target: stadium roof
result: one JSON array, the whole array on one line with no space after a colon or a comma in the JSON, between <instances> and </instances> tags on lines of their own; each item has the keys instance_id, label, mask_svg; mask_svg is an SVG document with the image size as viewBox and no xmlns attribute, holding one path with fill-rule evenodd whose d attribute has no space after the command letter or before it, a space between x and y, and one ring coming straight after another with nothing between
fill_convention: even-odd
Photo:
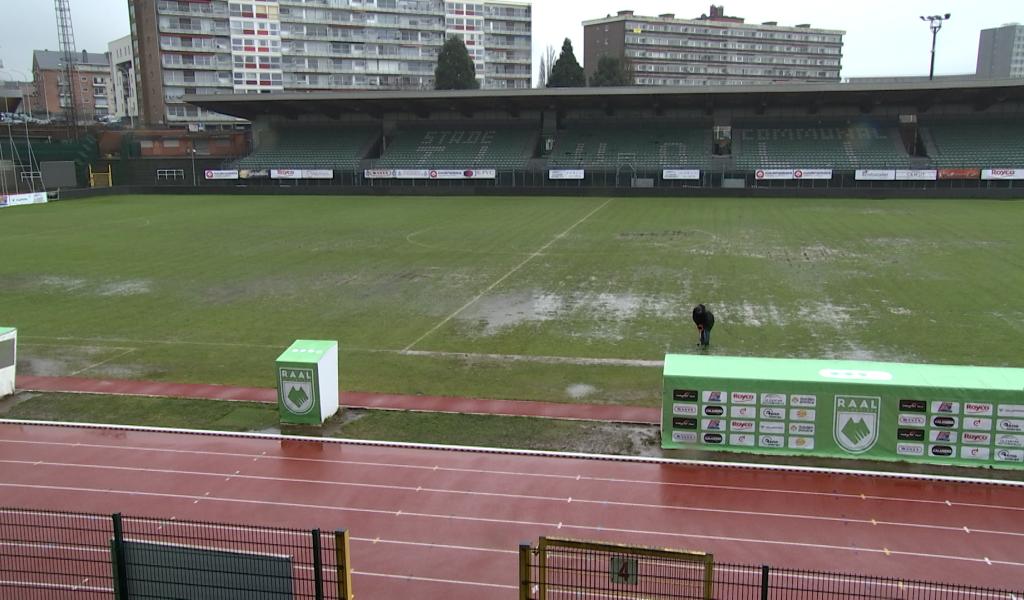
<instances>
[{"instance_id":1,"label":"stadium roof","mask_svg":"<svg viewBox=\"0 0 1024 600\"><path fill-rule=\"evenodd\" d=\"M406 112L425 116L437 112L458 112L469 116L477 112L503 110L513 113L529 110L599 109L609 111L634 108L662 110L673 109L735 109L801 108L813 112L824 106L857 106L866 113L881 105L915 106L922 112L938 104L969 104L980 110L997 103L1024 102L1024 80L1010 80L933 83L881 84L793 84L705 87L694 89L624 87L614 88L558 88L518 90L396 91L364 91L252 94L185 95L185 101L205 109L250 120L269 115L295 117L307 114L322 114L333 117L357 113L378 117L387 113Z\"/></svg>"},{"instance_id":2,"label":"stadium roof","mask_svg":"<svg viewBox=\"0 0 1024 600\"><path fill-rule=\"evenodd\" d=\"M35 50L33 53L34 60L40 70L54 70L63 68L63 56L61 52L44 50ZM75 53L73 60L77 65L100 66L109 67L109 60L105 53L89 53L84 50Z\"/></svg>"}]
</instances>

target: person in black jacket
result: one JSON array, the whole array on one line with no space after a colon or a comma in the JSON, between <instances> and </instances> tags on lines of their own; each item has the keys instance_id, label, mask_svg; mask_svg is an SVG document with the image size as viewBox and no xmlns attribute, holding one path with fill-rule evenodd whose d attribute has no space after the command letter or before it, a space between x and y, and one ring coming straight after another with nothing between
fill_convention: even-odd
<instances>
[{"instance_id":1,"label":"person in black jacket","mask_svg":"<svg viewBox=\"0 0 1024 600\"><path fill-rule=\"evenodd\" d=\"M710 340L710 334L715 322L713 313L702 304L700 304L693 309L692 318L698 330L700 338L700 345L705 347L709 346Z\"/></svg>"}]
</instances>

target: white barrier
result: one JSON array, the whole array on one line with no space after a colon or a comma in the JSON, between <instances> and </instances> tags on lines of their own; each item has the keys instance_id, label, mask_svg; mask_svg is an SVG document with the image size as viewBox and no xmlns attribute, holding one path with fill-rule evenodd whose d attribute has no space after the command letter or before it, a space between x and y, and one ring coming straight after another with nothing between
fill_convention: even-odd
<instances>
[{"instance_id":1,"label":"white barrier","mask_svg":"<svg viewBox=\"0 0 1024 600\"><path fill-rule=\"evenodd\" d=\"M574 169L570 170L562 169L558 169L554 170L549 170L549 180L582 180L585 176L585 171L581 169Z\"/></svg>"},{"instance_id":2,"label":"white barrier","mask_svg":"<svg viewBox=\"0 0 1024 600\"><path fill-rule=\"evenodd\" d=\"M0 195L0 208L38 204L44 204L48 202L48 195L44 192L16 194L4 196Z\"/></svg>"}]
</instances>

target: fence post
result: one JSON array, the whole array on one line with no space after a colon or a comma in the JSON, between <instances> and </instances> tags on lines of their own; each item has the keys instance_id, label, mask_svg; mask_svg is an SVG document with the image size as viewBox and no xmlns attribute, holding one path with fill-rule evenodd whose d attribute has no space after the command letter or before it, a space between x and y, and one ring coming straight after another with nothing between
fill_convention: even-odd
<instances>
[{"instance_id":1,"label":"fence post","mask_svg":"<svg viewBox=\"0 0 1024 600\"><path fill-rule=\"evenodd\" d=\"M530 560L531 548L529 543L520 543L519 548L519 600L529 600L530 576Z\"/></svg>"},{"instance_id":2,"label":"fence post","mask_svg":"<svg viewBox=\"0 0 1024 600\"><path fill-rule=\"evenodd\" d=\"M770 571L769 566L763 565L761 569L761 600L768 600L769 596L769 575Z\"/></svg>"},{"instance_id":3,"label":"fence post","mask_svg":"<svg viewBox=\"0 0 1024 600\"><path fill-rule=\"evenodd\" d=\"M337 530L335 533L335 542L338 596L339 600L351 600L352 596L351 567L349 536L348 530Z\"/></svg>"},{"instance_id":4,"label":"fence post","mask_svg":"<svg viewBox=\"0 0 1024 600\"><path fill-rule=\"evenodd\" d=\"M122 516L119 512L112 515L114 537L112 541L112 550L114 557L114 580L115 598L119 600L128 600L129 596L128 583L128 577L124 552L124 542Z\"/></svg>"},{"instance_id":5,"label":"fence post","mask_svg":"<svg viewBox=\"0 0 1024 600\"><path fill-rule=\"evenodd\" d=\"M319 529L312 530L313 557L315 600L324 600L323 575L321 549L321 533Z\"/></svg>"}]
</instances>

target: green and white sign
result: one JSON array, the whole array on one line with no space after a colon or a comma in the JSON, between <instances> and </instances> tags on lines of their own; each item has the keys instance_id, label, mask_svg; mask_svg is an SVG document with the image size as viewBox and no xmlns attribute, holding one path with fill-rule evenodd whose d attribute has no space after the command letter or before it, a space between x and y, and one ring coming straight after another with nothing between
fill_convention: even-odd
<instances>
[{"instance_id":1,"label":"green and white sign","mask_svg":"<svg viewBox=\"0 0 1024 600\"><path fill-rule=\"evenodd\" d=\"M690 448L761 454L801 455L1024 469L1024 369L903 364L851 361L792 360L678 355L668 355L664 366L662 448L670 449Z\"/></svg>"},{"instance_id":2,"label":"green and white sign","mask_svg":"<svg viewBox=\"0 0 1024 600\"><path fill-rule=\"evenodd\" d=\"M13 328L5 327L0 326L0 398L4 397L13 393L15 388L16 378L17 346L17 330Z\"/></svg>"},{"instance_id":3,"label":"green and white sign","mask_svg":"<svg viewBox=\"0 0 1024 600\"><path fill-rule=\"evenodd\" d=\"M338 343L334 341L298 340L278 357L276 364L280 418L283 424L321 424L336 413L339 407L338 378Z\"/></svg>"}]
</instances>

